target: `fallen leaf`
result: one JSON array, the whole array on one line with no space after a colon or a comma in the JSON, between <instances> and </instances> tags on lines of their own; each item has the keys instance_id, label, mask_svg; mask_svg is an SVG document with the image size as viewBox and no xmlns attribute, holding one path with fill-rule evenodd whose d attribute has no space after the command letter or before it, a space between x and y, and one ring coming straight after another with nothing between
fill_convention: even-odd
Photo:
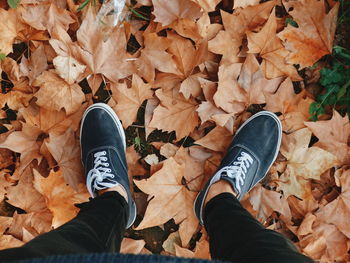
<instances>
[{"instance_id":1,"label":"fallen leaf","mask_svg":"<svg viewBox=\"0 0 350 263\"><path fill-rule=\"evenodd\" d=\"M320 180L320 175L337 164L337 160L334 155L315 146L309 148L308 146L310 142L312 133L306 128L304 128L282 137L282 143L281 152L287 159L287 169L281 176L278 183L279 185L279 189L284 191L283 192L286 199L290 195L294 195L302 199L306 199L311 198L311 191L308 179Z\"/></svg>"},{"instance_id":2,"label":"fallen leaf","mask_svg":"<svg viewBox=\"0 0 350 263\"><path fill-rule=\"evenodd\" d=\"M62 172L62 175L66 183L68 184L76 190L78 190L79 184L84 183L81 161L79 144L75 137L74 133L71 129L67 129L65 133L61 135L49 134L49 140L45 142L48 149L58 164Z\"/></svg>"},{"instance_id":3,"label":"fallen leaf","mask_svg":"<svg viewBox=\"0 0 350 263\"><path fill-rule=\"evenodd\" d=\"M112 98L109 103L116 112L121 120L124 128L126 128L130 125L135 121L136 121L137 113L144 100L148 99L153 97L153 92L151 89L151 85L144 83L142 79L138 75L134 74L132 80L131 88L128 88L125 83L119 84L112 84L111 87L112 94Z\"/></svg>"},{"instance_id":4,"label":"fallen leaf","mask_svg":"<svg viewBox=\"0 0 350 263\"><path fill-rule=\"evenodd\" d=\"M123 238L121 245L120 252L120 253L125 254L140 254L146 243L144 240L136 240L129 238Z\"/></svg>"},{"instance_id":5,"label":"fallen leaf","mask_svg":"<svg viewBox=\"0 0 350 263\"><path fill-rule=\"evenodd\" d=\"M232 138L232 136L230 132L225 128L219 127L221 126L217 126L212 130L205 136L199 140L198 139L195 143L204 147L211 150L216 151L224 152L229 146L231 142Z\"/></svg>"},{"instance_id":6,"label":"fallen leaf","mask_svg":"<svg viewBox=\"0 0 350 263\"><path fill-rule=\"evenodd\" d=\"M182 244L186 245L196 230L197 229L198 221L194 214L192 206L196 193L188 191L181 181L185 171L184 169L184 165L179 165L172 157L164 161L163 167L149 178L141 181L133 180L140 190L148 194L153 198L148 205L144 218L136 229L138 230L163 224L172 218L174 218L176 223L180 223L180 235ZM177 209L181 204L182 210Z\"/></svg>"},{"instance_id":7,"label":"fallen leaf","mask_svg":"<svg viewBox=\"0 0 350 263\"><path fill-rule=\"evenodd\" d=\"M0 12L0 32L1 36L0 43L0 53L7 55L13 51L12 46L17 35L17 17L16 10L14 9L10 9L7 11L1 7Z\"/></svg>"},{"instance_id":8,"label":"fallen leaf","mask_svg":"<svg viewBox=\"0 0 350 263\"><path fill-rule=\"evenodd\" d=\"M28 167L23 172L17 185L13 186L9 186L7 189L7 198L8 198L7 202L14 206L19 208L27 212L27 213L32 212L38 212L44 210L46 207L45 201L42 195L35 190L33 186L33 175L30 167Z\"/></svg>"},{"instance_id":9,"label":"fallen leaf","mask_svg":"<svg viewBox=\"0 0 350 263\"><path fill-rule=\"evenodd\" d=\"M49 176L46 178L42 177L36 170L33 170L34 176L34 186L36 190L44 196L48 208L52 213L53 217L52 222L52 226L56 228L67 222L72 219L76 216L79 210L74 204L88 201L89 195L87 191L83 185L79 185L79 191L77 192L72 189L69 185L67 185L61 171L55 172L51 171Z\"/></svg>"},{"instance_id":10,"label":"fallen leaf","mask_svg":"<svg viewBox=\"0 0 350 263\"><path fill-rule=\"evenodd\" d=\"M286 58L289 54L289 51L285 49L280 39L276 35L277 25L275 13L275 9L273 9L271 14L268 20L261 30L257 33L247 32L247 34L249 53L259 53L262 58L264 59L262 63L262 69L268 79L287 76L288 77L295 81L302 79L298 74L296 68L292 65L286 63Z\"/></svg>"},{"instance_id":11,"label":"fallen leaf","mask_svg":"<svg viewBox=\"0 0 350 263\"><path fill-rule=\"evenodd\" d=\"M77 84L70 85L62 79L52 71L44 71L33 83L34 86L40 86L39 91L35 95L38 99L36 103L40 106L51 110L55 110L59 111L63 108L65 109L67 114L71 114L78 110L81 105L85 99L84 93L82 92L81 87Z\"/></svg>"},{"instance_id":12,"label":"fallen leaf","mask_svg":"<svg viewBox=\"0 0 350 263\"><path fill-rule=\"evenodd\" d=\"M180 18L186 18L194 20L200 17L200 13L201 9L197 4L191 1L183 0L163 1L165 0L152 0L154 8L153 14L155 15L155 22L160 22L164 27L170 24L174 21Z\"/></svg>"},{"instance_id":13,"label":"fallen leaf","mask_svg":"<svg viewBox=\"0 0 350 263\"><path fill-rule=\"evenodd\" d=\"M180 139L190 134L198 124L199 120L197 112L195 110L197 107L197 102L193 99L186 100L181 94L175 94L171 91L165 92L160 89L156 91L156 95L160 100L161 103L154 111L153 117L149 125L151 127L164 130L170 132L174 130L176 131L176 137Z\"/></svg>"},{"instance_id":14,"label":"fallen leaf","mask_svg":"<svg viewBox=\"0 0 350 263\"><path fill-rule=\"evenodd\" d=\"M338 158L341 163L348 164L350 163L350 152L348 144L348 140L350 133L350 129L349 118L347 115L343 117L334 109L332 119L327 121L305 122L305 124L313 133L319 140L315 145L334 154Z\"/></svg>"},{"instance_id":15,"label":"fallen leaf","mask_svg":"<svg viewBox=\"0 0 350 263\"><path fill-rule=\"evenodd\" d=\"M53 63L59 76L64 79L67 83L71 85L74 84L79 77L85 70L86 66L81 64L75 59L71 57L58 56L53 59Z\"/></svg>"},{"instance_id":16,"label":"fallen leaf","mask_svg":"<svg viewBox=\"0 0 350 263\"><path fill-rule=\"evenodd\" d=\"M339 4L336 4L326 15L325 5L324 1L310 0L306 1L283 1L283 3L290 14L298 25L298 28L288 25L286 29L279 33L278 36L284 41L286 48L293 52L287 58L288 63L293 64L299 64L301 69L312 65L325 55L332 53L334 35L336 28L338 14Z\"/></svg>"}]
</instances>

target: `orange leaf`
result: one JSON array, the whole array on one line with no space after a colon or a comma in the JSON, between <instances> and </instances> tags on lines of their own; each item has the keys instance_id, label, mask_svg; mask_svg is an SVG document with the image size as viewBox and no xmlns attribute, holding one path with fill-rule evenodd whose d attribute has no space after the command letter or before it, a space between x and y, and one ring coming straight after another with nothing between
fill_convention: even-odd
<instances>
[{"instance_id":1,"label":"orange leaf","mask_svg":"<svg viewBox=\"0 0 350 263\"><path fill-rule=\"evenodd\" d=\"M293 53L287 58L288 63L293 64L300 64L301 69L312 65L325 55L332 52L334 34L336 27L339 2L326 14L324 0L310 0L306 1L283 1L286 8L298 25L298 29L290 25L277 35L284 41L286 48Z\"/></svg>"},{"instance_id":2,"label":"orange leaf","mask_svg":"<svg viewBox=\"0 0 350 263\"><path fill-rule=\"evenodd\" d=\"M192 1L182 0L174 0L170 1L158 0L152 0L154 8L153 14L155 15L155 22L160 22L164 26L168 25L179 18L186 18L194 20L200 17L201 10L199 6Z\"/></svg>"},{"instance_id":3,"label":"orange leaf","mask_svg":"<svg viewBox=\"0 0 350 263\"><path fill-rule=\"evenodd\" d=\"M130 125L136 120L136 116L139 109L144 100L149 99L153 97L153 92L150 84L145 84L141 78L138 75L134 74L132 78L132 83L131 88L127 88L126 83L118 84L111 84L112 98L109 103L116 112L122 121L124 129Z\"/></svg>"},{"instance_id":4,"label":"orange leaf","mask_svg":"<svg viewBox=\"0 0 350 263\"><path fill-rule=\"evenodd\" d=\"M198 124L199 120L197 112L195 111L197 107L197 102L193 99L186 100L181 94L176 94L174 95L172 91L165 92L160 89L156 91L156 96L160 99L161 103L154 111L154 114L149 126L166 131L170 132L174 130L176 131L176 135L178 139L182 138L190 134Z\"/></svg>"},{"instance_id":5,"label":"orange leaf","mask_svg":"<svg viewBox=\"0 0 350 263\"><path fill-rule=\"evenodd\" d=\"M67 129L65 133L61 135L50 134L49 141L46 141L45 143L48 149L58 164L62 171L62 175L66 183L78 191L79 184L84 182L81 161L79 144L75 137L74 133L71 129Z\"/></svg>"},{"instance_id":6,"label":"orange leaf","mask_svg":"<svg viewBox=\"0 0 350 263\"><path fill-rule=\"evenodd\" d=\"M319 140L315 145L334 154L338 158L341 163L348 164L350 163L350 151L348 145L348 140L350 133L350 129L349 118L347 115L343 117L334 109L332 119L327 121L305 122L305 124L313 133Z\"/></svg>"},{"instance_id":7,"label":"orange leaf","mask_svg":"<svg viewBox=\"0 0 350 263\"><path fill-rule=\"evenodd\" d=\"M42 177L36 170L33 170L34 176L34 186L36 190L42 194L45 198L46 203L48 208L53 214L52 225L54 229L67 222L76 216L79 210L74 204L88 201L89 195L83 185L79 185L79 191L77 192L72 189L69 185L67 185L61 171L55 172L51 171L49 176L46 178Z\"/></svg>"}]
</instances>

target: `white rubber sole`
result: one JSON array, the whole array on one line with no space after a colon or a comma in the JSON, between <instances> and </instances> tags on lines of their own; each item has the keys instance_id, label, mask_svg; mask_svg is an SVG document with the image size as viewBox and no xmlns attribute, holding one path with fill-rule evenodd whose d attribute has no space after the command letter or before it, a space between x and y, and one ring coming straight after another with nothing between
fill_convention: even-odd
<instances>
[{"instance_id":1,"label":"white rubber sole","mask_svg":"<svg viewBox=\"0 0 350 263\"><path fill-rule=\"evenodd\" d=\"M126 150L126 139L124 130L122 125L118 117L112 108L108 105L104 103L95 103L97 104L90 105L86 110L83 115L80 128L80 141L81 139L83 123L87 115L91 110L96 109L101 109L107 112L111 117L116 125L118 130L122 137L123 142L124 150Z\"/></svg>"}]
</instances>

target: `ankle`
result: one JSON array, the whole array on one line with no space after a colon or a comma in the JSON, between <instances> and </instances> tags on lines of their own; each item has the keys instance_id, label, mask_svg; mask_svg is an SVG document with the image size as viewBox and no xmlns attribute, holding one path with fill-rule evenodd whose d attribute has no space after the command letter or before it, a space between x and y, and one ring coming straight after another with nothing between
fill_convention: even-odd
<instances>
[{"instance_id":1,"label":"ankle","mask_svg":"<svg viewBox=\"0 0 350 263\"><path fill-rule=\"evenodd\" d=\"M108 188L98 191L98 195L102 195L103 193L108 192L114 191L119 193L126 201L127 202L128 202L128 198L126 190L120 185L115 186L110 188Z\"/></svg>"},{"instance_id":2,"label":"ankle","mask_svg":"<svg viewBox=\"0 0 350 263\"><path fill-rule=\"evenodd\" d=\"M204 202L204 206L213 198L218 195L222 193L230 193L234 195L234 196L238 196L237 195L231 186L230 183L224 180L220 180L211 186L210 187L207 196Z\"/></svg>"}]
</instances>

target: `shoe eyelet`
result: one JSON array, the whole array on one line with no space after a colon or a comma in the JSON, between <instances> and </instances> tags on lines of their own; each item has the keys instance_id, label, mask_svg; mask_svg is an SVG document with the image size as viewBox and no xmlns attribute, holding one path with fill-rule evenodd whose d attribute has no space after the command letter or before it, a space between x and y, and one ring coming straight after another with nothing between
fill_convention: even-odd
<instances>
[{"instance_id":1,"label":"shoe eyelet","mask_svg":"<svg viewBox=\"0 0 350 263\"><path fill-rule=\"evenodd\" d=\"M105 166L108 167L109 167L109 163L106 163Z\"/></svg>"},{"instance_id":2,"label":"shoe eyelet","mask_svg":"<svg viewBox=\"0 0 350 263\"><path fill-rule=\"evenodd\" d=\"M112 172L111 169L106 170L109 172ZM114 174L113 177L114 179Z\"/></svg>"},{"instance_id":3,"label":"shoe eyelet","mask_svg":"<svg viewBox=\"0 0 350 263\"><path fill-rule=\"evenodd\" d=\"M102 155L106 155L106 151L101 152L104 154Z\"/></svg>"}]
</instances>

